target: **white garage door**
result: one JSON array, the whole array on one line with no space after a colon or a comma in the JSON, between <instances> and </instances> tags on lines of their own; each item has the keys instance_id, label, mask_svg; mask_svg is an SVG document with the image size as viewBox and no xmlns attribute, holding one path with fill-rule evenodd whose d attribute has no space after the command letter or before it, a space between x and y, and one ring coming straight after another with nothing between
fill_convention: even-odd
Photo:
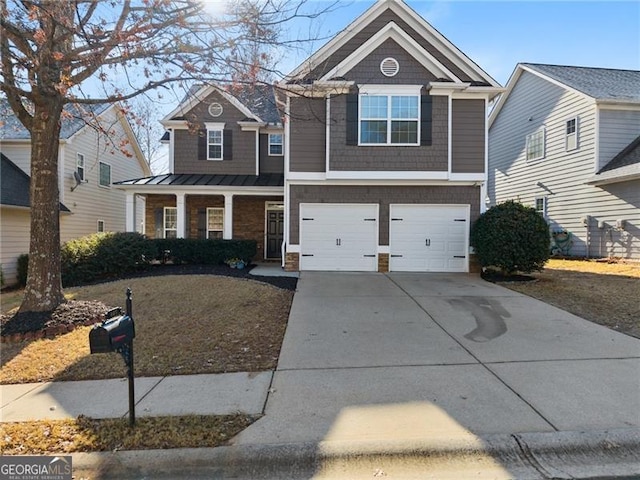
<instances>
[{"instance_id":1,"label":"white garage door","mask_svg":"<svg viewBox=\"0 0 640 480\"><path fill-rule=\"evenodd\" d=\"M378 204L300 204L300 270L308 270L377 271L378 217Z\"/></svg>"},{"instance_id":2,"label":"white garage door","mask_svg":"<svg viewBox=\"0 0 640 480\"><path fill-rule=\"evenodd\" d=\"M468 272L468 244L470 209L469 205L390 205L389 246L390 250L389 271L452 272Z\"/></svg>"}]
</instances>

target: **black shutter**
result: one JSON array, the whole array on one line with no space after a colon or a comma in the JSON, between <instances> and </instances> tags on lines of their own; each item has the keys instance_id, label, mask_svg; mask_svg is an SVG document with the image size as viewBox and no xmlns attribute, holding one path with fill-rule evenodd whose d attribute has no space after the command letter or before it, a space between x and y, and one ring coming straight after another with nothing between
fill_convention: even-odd
<instances>
[{"instance_id":1,"label":"black shutter","mask_svg":"<svg viewBox=\"0 0 640 480\"><path fill-rule=\"evenodd\" d=\"M232 130L226 129L223 132L223 160L232 160L233 156L232 155L233 146L232 135Z\"/></svg>"},{"instance_id":2,"label":"black shutter","mask_svg":"<svg viewBox=\"0 0 640 480\"><path fill-rule=\"evenodd\" d=\"M358 94L348 94L346 98L346 145L358 145Z\"/></svg>"},{"instance_id":3,"label":"black shutter","mask_svg":"<svg viewBox=\"0 0 640 480\"><path fill-rule=\"evenodd\" d=\"M432 145L432 96L426 94L421 96L421 139L420 144L423 146L428 146Z\"/></svg>"},{"instance_id":4,"label":"black shutter","mask_svg":"<svg viewBox=\"0 0 640 480\"><path fill-rule=\"evenodd\" d=\"M198 160L207 160L208 155L207 150L208 145L207 138L207 130L198 130Z\"/></svg>"},{"instance_id":5,"label":"black shutter","mask_svg":"<svg viewBox=\"0 0 640 480\"><path fill-rule=\"evenodd\" d=\"M155 234L155 238L164 238L164 208L157 208L154 210Z\"/></svg>"},{"instance_id":6,"label":"black shutter","mask_svg":"<svg viewBox=\"0 0 640 480\"><path fill-rule=\"evenodd\" d=\"M197 211L197 233L198 239L206 239L207 233L207 227L206 222L207 218L207 213L206 208L199 208Z\"/></svg>"}]
</instances>

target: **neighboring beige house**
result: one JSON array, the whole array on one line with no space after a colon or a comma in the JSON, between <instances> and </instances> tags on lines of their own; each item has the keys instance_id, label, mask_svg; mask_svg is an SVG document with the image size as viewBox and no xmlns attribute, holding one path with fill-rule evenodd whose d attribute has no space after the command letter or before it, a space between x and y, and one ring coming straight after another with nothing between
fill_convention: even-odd
<instances>
[{"instance_id":1,"label":"neighboring beige house","mask_svg":"<svg viewBox=\"0 0 640 480\"><path fill-rule=\"evenodd\" d=\"M572 256L640 258L640 71L522 63L517 66L507 85L507 91L499 100L489 119L489 170L487 200L491 205L513 199L536 208L549 222L553 232L568 231L572 238L558 251Z\"/></svg>"},{"instance_id":2,"label":"neighboring beige house","mask_svg":"<svg viewBox=\"0 0 640 480\"><path fill-rule=\"evenodd\" d=\"M120 112L118 105L101 104L90 108L96 120L87 123L73 106L67 106L60 137L59 164L59 184L61 208L61 242L102 231L125 231L125 193L112 187L112 183L127 178L148 176L151 172L128 122ZM3 185L0 215L0 258L6 285L15 284L17 256L29 251L29 212L28 191L30 167L30 135L13 114L6 101L0 101L0 151L2 155L2 179ZM141 201L139 205L141 219L145 203ZM144 225L137 225L134 230L143 231Z\"/></svg>"},{"instance_id":3,"label":"neighboring beige house","mask_svg":"<svg viewBox=\"0 0 640 480\"><path fill-rule=\"evenodd\" d=\"M147 235L158 237L199 238L249 238L258 241L258 259L279 259L288 270L414 271L466 272L470 269L469 228L484 208L487 155L487 111L490 101L503 90L498 83L401 0L380 0L308 59L274 90L268 86L240 92L212 86L202 88L162 120L168 132L171 174L119 182L129 195L147 195ZM132 200L127 214L128 224L134 225Z\"/></svg>"}]
</instances>

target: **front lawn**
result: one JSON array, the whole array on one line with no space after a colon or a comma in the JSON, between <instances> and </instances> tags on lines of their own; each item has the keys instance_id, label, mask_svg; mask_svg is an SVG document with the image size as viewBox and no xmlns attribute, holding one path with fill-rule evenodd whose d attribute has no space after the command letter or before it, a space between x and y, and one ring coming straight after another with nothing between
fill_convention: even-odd
<instances>
[{"instance_id":1,"label":"front lawn","mask_svg":"<svg viewBox=\"0 0 640 480\"><path fill-rule=\"evenodd\" d=\"M536 298L591 321L618 331L640 338L640 264L585 260L568 260L550 259L542 272L532 274L537 280L532 282L498 282L503 286Z\"/></svg>"},{"instance_id":2,"label":"front lawn","mask_svg":"<svg viewBox=\"0 0 640 480\"><path fill-rule=\"evenodd\" d=\"M294 292L248 279L206 275L169 275L130 279L65 290L67 297L73 300L97 300L109 306L124 306L126 287L133 290L133 314L136 329L135 350L135 376L164 376L168 375L272 370L276 365ZM69 333L54 338L3 344L0 374L0 382L5 384L50 381L117 378L126 376L124 363L118 354L90 354L88 337L91 327L81 327ZM6 304L3 293L3 311Z\"/></svg>"}]
</instances>

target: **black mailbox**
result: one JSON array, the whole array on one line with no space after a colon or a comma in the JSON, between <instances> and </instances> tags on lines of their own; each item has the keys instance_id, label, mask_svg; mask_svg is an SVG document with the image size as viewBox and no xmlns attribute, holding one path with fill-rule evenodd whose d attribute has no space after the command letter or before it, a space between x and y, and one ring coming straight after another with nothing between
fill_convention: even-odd
<instances>
[{"instance_id":1,"label":"black mailbox","mask_svg":"<svg viewBox=\"0 0 640 480\"><path fill-rule=\"evenodd\" d=\"M135 328L133 320L129 315L121 315L105 321L101 324L94 326L89 335L90 349L90 353L107 353L119 351L123 347L131 342L135 336Z\"/></svg>"}]
</instances>

